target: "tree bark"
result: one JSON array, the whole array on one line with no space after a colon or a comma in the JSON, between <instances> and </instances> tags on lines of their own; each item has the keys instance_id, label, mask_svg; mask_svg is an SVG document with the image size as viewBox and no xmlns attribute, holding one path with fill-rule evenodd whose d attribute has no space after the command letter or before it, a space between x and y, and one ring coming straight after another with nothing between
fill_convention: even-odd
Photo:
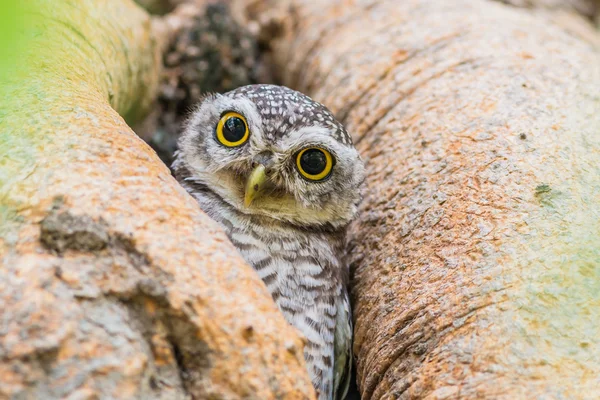
<instances>
[{"instance_id":1,"label":"tree bark","mask_svg":"<svg viewBox=\"0 0 600 400\"><path fill-rule=\"evenodd\" d=\"M434 399L597 398L600 388L600 320L597 316L600 299L600 61L598 36L587 19L577 17L579 33L566 28L544 13L537 14L495 2L482 0L330 1L290 0L276 15L284 33L271 44L283 83L304 91L325 104L346 124L368 165L366 197L351 236L355 327L354 351L357 361L359 386L364 400L423 398ZM241 1L250 19L260 20L262 2Z\"/></svg>"},{"instance_id":2,"label":"tree bark","mask_svg":"<svg viewBox=\"0 0 600 400\"><path fill-rule=\"evenodd\" d=\"M128 0L31 1L25 15L29 17L21 33L26 47L20 47L19 62L2 71L0 111L0 398L39 399L189 399L308 399L315 398L302 357L302 340L282 317L259 278L241 258L218 226L200 211L195 201L178 185L153 151L131 131L119 114L133 122L146 112L156 93L162 43L147 14Z\"/></svg>"}]
</instances>

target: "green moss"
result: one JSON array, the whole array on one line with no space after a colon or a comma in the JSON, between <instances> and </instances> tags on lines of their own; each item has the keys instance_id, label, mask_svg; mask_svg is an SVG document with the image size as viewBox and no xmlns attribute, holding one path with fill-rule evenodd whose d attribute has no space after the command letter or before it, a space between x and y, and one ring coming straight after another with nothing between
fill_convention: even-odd
<instances>
[{"instance_id":1,"label":"green moss","mask_svg":"<svg viewBox=\"0 0 600 400\"><path fill-rule=\"evenodd\" d=\"M535 194L538 195L545 193L549 193L552 190L550 186L546 184L539 184L535 189Z\"/></svg>"},{"instance_id":2,"label":"green moss","mask_svg":"<svg viewBox=\"0 0 600 400\"><path fill-rule=\"evenodd\" d=\"M600 319L596 317L600 304L600 209L598 194L600 190L597 172L592 166L597 159L592 152L587 155L588 168L573 169L568 178L556 179L552 185L542 183L536 187L533 196L539 203L539 207L531 209L524 221L529 229L516 246L518 258L512 261L518 264L506 267L508 285L518 288L513 299L515 308L507 314L507 325L510 329L512 354L524 359L523 363L560 369L565 365L578 365L581 371L597 369L600 358L594 355L600 354Z\"/></svg>"}]
</instances>

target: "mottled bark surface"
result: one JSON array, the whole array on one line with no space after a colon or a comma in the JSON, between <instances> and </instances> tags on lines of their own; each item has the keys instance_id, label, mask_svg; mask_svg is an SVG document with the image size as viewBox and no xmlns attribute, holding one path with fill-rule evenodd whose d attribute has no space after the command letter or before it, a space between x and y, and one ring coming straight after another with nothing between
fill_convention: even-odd
<instances>
[{"instance_id":1,"label":"mottled bark surface","mask_svg":"<svg viewBox=\"0 0 600 400\"><path fill-rule=\"evenodd\" d=\"M177 184L153 151L132 132L118 113L133 121L145 113L153 99L158 83L161 51L147 14L128 0L41 1L30 1L32 21L23 30L28 44L23 58L0 88L0 398L37 399L190 399L311 399L314 395L303 362L301 340L280 314L259 278L242 260L217 225L200 211L195 201Z\"/></svg>"},{"instance_id":2,"label":"mottled bark surface","mask_svg":"<svg viewBox=\"0 0 600 400\"><path fill-rule=\"evenodd\" d=\"M328 106L347 124L368 164L367 193L360 218L352 229L353 291L356 324L354 350L358 365L359 385L364 399L547 398L595 399L600 389L600 241L600 63L597 34L586 19L577 16L578 33L558 23L551 16L485 0L330 1L322 2L293 0L280 7L279 17L287 32L273 44L284 83L304 91ZM251 2L250 14L257 17L258 2Z\"/></svg>"}]
</instances>

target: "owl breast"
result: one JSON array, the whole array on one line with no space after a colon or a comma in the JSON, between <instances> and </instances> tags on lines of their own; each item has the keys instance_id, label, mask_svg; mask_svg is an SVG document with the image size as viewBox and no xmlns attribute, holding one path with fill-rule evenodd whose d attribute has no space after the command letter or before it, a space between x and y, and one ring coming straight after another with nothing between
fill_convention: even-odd
<instances>
[{"instance_id":1,"label":"owl breast","mask_svg":"<svg viewBox=\"0 0 600 400\"><path fill-rule=\"evenodd\" d=\"M350 308L345 286L344 271L340 259L344 238L344 232L311 231L273 220L243 214L220 200L211 192L197 186L192 192L204 210L224 227L229 238L244 258L257 272L266 285L274 300L288 322L299 330L307 340L304 350L304 356L311 379L318 393L318 400L331 400L338 393L344 393L347 378L351 337Z\"/></svg>"}]
</instances>

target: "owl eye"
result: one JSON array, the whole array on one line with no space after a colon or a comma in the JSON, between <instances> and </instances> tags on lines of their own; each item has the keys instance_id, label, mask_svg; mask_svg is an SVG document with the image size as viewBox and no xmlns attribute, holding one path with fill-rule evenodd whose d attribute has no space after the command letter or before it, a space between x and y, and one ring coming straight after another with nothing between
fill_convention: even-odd
<instances>
[{"instance_id":1,"label":"owl eye","mask_svg":"<svg viewBox=\"0 0 600 400\"><path fill-rule=\"evenodd\" d=\"M245 119L241 114L234 112L227 112L220 120L216 129L216 138L221 144L227 147L238 147L245 143L249 137L249 131L247 123Z\"/></svg>"},{"instance_id":2,"label":"owl eye","mask_svg":"<svg viewBox=\"0 0 600 400\"><path fill-rule=\"evenodd\" d=\"M333 167L333 157L329 152L323 149L312 147L301 150L296 157L296 162L297 168L301 175L305 178L312 181L319 181L327 178L330 174Z\"/></svg>"}]
</instances>

